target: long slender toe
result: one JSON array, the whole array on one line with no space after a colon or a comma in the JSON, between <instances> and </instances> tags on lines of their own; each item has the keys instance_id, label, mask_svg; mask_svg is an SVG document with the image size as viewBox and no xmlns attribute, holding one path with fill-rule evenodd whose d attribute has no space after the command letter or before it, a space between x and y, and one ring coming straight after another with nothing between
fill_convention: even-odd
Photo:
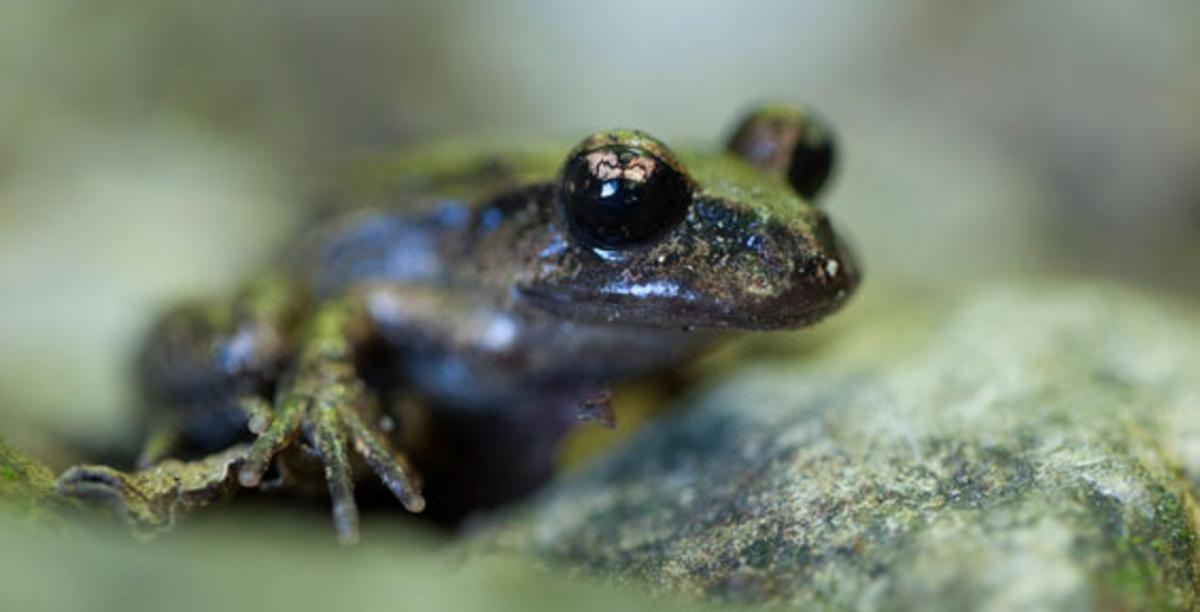
<instances>
[{"instance_id":1,"label":"long slender toe","mask_svg":"<svg viewBox=\"0 0 1200 612\"><path fill-rule=\"evenodd\" d=\"M346 438L336 413L331 407L323 406L318 409L318 415L307 433L311 444L316 449L322 460L329 493L333 507L333 518L340 542L344 544L352 544L358 541L358 511L354 496L353 483L346 443Z\"/></svg>"},{"instance_id":2,"label":"long slender toe","mask_svg":"<svg viewBox=\"0 0 1200 612\"><path fill-rule=\"evenodd\" d=\"M247 427L253 434L260 435L265 433L274 419L273 410L270 403L266 400L257 396L249 396L239 400L239 405L245 413L247 418Z\"/></svg>"},{"instance_id":3,"label":"long slender toe","mask_svg":"<svg viewBox=\"0 0 1200 612\"><path fill-rule=\"evenodd\" d=\"M359 415L348 410L341 416L349 432L355 449L401 502L407 510L416 514L424 510L425 501L421 493L419 480L403 455L396 453L379 434L369 428Z\"/></svg>"},{"instance_id":4,"label":"long slender toe","mask_svg":"<svg viewBox=\"0 0 1200 612\"><path fill-rule=\"evenodd\" d=\"M238 479L244 487L255 487L259 485L273 458L292 441L298 432L304 416L304 404L299 400L288 401L274 417L267 428L254 442L239 470Z\"/></svg>"}]
</instances>

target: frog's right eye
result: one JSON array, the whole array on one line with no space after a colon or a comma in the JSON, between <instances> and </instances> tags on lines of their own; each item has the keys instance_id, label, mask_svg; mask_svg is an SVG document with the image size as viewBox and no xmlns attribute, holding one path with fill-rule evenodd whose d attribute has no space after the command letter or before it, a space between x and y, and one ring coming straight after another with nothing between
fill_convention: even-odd
<instances>
[{"instance_id":1,"label":"frog's right eye","mask_svg":"<svg viewBox=\"0 0 1200 612\"><path fill-rule=\"evenodd\" d=\"M807 200L812 201L817 197L833 172L836 161L836 147L832 131L822 118L811 111L782 106L769 106L754 111L740 123L727 147L728 151L769 172L782 174L795 191Z\"/></svg>"},{"instance_id":2,"label":"frog's right eye","mask_svg":"<svg viewBox=\"0 0 1200 612\"><path fill-rule=\"evenodd\" d=\"M691 183L664 145L644 134L636 132L616 132L596 135L584 141L569 157L562 171L562 210L571 236L590 247L611 250L621 249L651 242L679 224L685 216L691 199Z\"/></svg>"}]
</instances>

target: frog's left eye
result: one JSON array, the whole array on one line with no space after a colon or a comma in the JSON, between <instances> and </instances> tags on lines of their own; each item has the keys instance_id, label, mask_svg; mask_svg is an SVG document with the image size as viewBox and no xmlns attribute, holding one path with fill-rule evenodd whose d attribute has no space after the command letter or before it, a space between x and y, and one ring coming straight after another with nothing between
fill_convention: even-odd
<instances>
[{"instance_id":1,"label":"frog's left eye","mask_svg":"<svg viewBox=\"0 0 1200 612\"><path fill-rule=\"evenodd\" d=\"M636 133L598 134L584 141L570 156L562 171L562 209L571 235L588 246L605 249L621 249L653 241L680 223L686 215L691 196L691 183L664 145L644 134Z\"/></svg>"},{"instance_id":2,"label":"frog's left eye","mask_svg":"<svg viewBox=\"0 0 1200 612\"><path fill-rule=\"evenodd\" d=\"M729 151L758 167L769 172L781 174L798 194L810 201L815 200L833 172L836 160L836 146L832 131L822 118L810 110L781 106L768 106L751 113L737 128L727 147Z\"/></svg>"}]
</instances>

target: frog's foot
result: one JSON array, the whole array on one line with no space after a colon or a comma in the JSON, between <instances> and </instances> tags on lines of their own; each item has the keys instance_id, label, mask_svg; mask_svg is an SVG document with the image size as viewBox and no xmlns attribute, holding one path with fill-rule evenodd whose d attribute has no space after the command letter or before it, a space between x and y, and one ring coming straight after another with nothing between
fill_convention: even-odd
<instances>
[{"instance_id":1,"label":"frog's foot","mask_svg":"<svg viewBox=\"0 0 1200 612\"><path fill-rule=\"evenodd\" d=\"M269 425L255 441L238 474L239 481L246 487L258 486L274 458L298 436L302 436L324 464L324 472L333 506L334 521L340 540L344 543L353 543L358 537L358 513L354 498L348 446L352 446L408 510L421 513L425 504L414 472L404 457L392 450L381 432L367 425L358 412L363 401L361 383L356 382L335 384L313 390L312 394L289 394Z\"/></svg>"},{"instance_id":2,"label":"frog's foot","mask_svg":"<svg viewBox=\"0 0 1200 612\"><path fill-rule=\"evenodd\" d=\"M55 483L56 489L63 495L106 507L138 534L149 536L171 529L178 517L194 508L204 506L230 496L235 487L233 483L234 466L244 458L249 447L240 445L192 462L167 460L149 468L129 473L98 465L75 466L66 470Z\"/></svg>"},{"instance_id":3,"label":"frog's foot","mask_svg":"<svg viewBox=\"0 0 1200 612\"><path fill-rule=\"evenodd\" d=\"M238 480L246 487L257 487L276 456L301 436L321 459L332 503L335 528L342 543L354 543L358 537L358 512L354 497L348 447L352 447L410 512L421 512L425 505L418 478L406 459L391 448L384 433L367 422L362 415L371 411L372 401L354 369L349 329L351 308L341 302L323 308L317 313L300 354L295 372L282 389L273 415L259 408L257 417L251 417L251 428L260 431L239 471Z\"/></svg>"}]
</instances>

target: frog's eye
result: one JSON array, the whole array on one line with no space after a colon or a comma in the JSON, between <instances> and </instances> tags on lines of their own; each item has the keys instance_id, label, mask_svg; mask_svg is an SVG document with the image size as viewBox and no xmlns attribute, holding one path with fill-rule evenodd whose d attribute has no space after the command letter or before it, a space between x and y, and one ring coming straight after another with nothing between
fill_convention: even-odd
<instances>
[{"instance_id":1,"label":"frog's eye","mask_svg":"<svg viewBox=\"0 0 1200 612\"><path fill-rule=\"evenodd\" d=\"M836 161L836 145L832 131L820 117L811 111L792 108L771 106L754 111L738 126L728 144L728 150L763 170L783 175L798 194L811 201L817 197L833 171Z\"/></svg>"},{"instance_id":2,"label":"frog's eye","mask_svg":"<svg viewBox=\"0 0 1200 612\"><path fill-rule=\"evenodd\" d=\"M654 240L679 224L685 216L691 197L691 184L667 148L643 133L598 134L584 141L569 157L562 171L562 209L571 235L588 246L605 249L622 249Z\"/></svg>"}]
</instances>

